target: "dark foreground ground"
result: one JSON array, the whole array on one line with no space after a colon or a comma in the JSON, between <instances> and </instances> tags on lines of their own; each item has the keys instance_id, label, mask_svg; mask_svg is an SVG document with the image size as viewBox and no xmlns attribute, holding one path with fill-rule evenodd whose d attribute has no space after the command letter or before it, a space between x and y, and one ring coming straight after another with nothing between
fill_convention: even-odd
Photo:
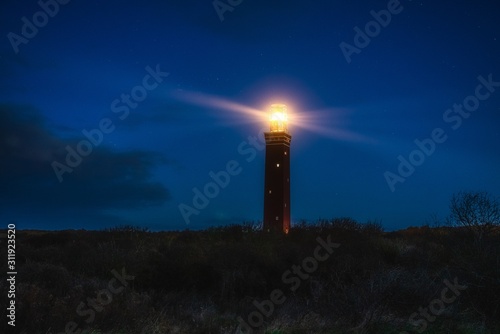
<instances>
[{"instance_id":1,"label":"dark foreground ground","mask_svg":"<svg viewBox=\"0 0 500 334\"><path fill-rule=\"evenodd\" d=\"M148 334L171 333L394 333L500 333L500 238L497 232L478 242L466 232L456 228L416 228L384 234L376 225L361 225L349 220L335 220L314 226L303 225L294 229L286 236L265 235L248 225L198 231L152 233L129 227L119 228L108 231L17 231L16 242L16 332L29 334L44 333L137 333ZM2 317L0 332L7 332L7 305L8 281L0 281ZM6 260L6 239L2 238L1 258ZM2 259L0 271L7 272L7 261Z\"/></svg>"}]
</instances>

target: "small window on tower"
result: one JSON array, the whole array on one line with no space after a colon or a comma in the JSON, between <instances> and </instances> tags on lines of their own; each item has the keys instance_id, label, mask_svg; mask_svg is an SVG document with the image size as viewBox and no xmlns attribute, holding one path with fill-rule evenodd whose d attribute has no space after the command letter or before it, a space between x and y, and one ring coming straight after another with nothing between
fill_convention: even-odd
<instances>
[{"instance_id":1,"label":"small window on tower","mask_svg":"<svg viewBox=\"0 0 500 334\"><path fill-rule=\"evenodd\" d=\"M276 216L276 220L279 220L279 218L280 217Z\"/></svg>"},{"instance_id":2,"label":"small window on tower","mask_svg":"<svg viewBox=\"0 0 500 334\"><path fill-rule=\"evenodd\" d=\"M287 155L287 151L284 151L284 155Z\"/></svg>"},{"instance_id":3,"label":"small window on tower","mask_svg":"<svg viewBox=\"0 0 500 334\"><path fill-rule=\"evenodd\" d=\"M273 192L270 190L267 192L270 194Z\"/></svg>"},{"instance_id":4,"label":"small window on tower","mask_svg":"<svg viewBox=\"0 0 500 334\"><path fill-rule=\"evenodd\" d=\"M276 164L277 167L281 167L280 166L279 162L278 164Z\"/></svg>"},{"instance_id":5,"label":"small window on tower","mask_svg":"<svg viewBox=\"0 0 500 334\"><path fill-rule=\"evenodd\" d=\"M285 202L284 207L287 207L287 204Z\"/></svg>"}]
</instances>

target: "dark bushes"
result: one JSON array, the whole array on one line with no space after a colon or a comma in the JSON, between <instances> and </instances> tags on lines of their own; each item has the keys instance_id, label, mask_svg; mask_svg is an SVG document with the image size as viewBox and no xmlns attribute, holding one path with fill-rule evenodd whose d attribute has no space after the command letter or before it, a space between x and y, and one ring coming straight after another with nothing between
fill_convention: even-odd
<instances>
[{"instance_id":1,"label":"dark bushes","mask_svg":"<svg viewBox=\"0 0 500 334\"><path fill-rule=\"evenodd\" d=\"M416 228L384 234L378 223L361 224L347 217L310 223L304 222L292 229L288 235L271 235L262 232L252 224L213 228L203 231L166 232L154 233L130 227L114 229L107 231L18 232L19 327L27 333L61 333L68 321L75 321L84 328L109 333L158 333L234 333L238 316L245 317L255 310L253 300L266 300L273 289L282 289L287 301L276 307L272 315L265 318L264 328L277 333L320 333L349 332L382 333L413 329L409 316L439 296L444 279L455 279L468 287L445 313L428 326L437 333L445 327L460 334L480 322L492 331L499 328L500 302L499 235L493 234L484 238L481 249L458 228ZM340 244L326 261L319 263L317 269L293 292L282 280L283 273L314 254L318 236L325 240L330 234L332 241ZM75 312L79 304L97 296L114 276L110 271L122 269L135 277L109 304L102 306L93 322L87 323ZM5 289L5 282L1 282L0 287Z\"/></svg>"}]
</instances>

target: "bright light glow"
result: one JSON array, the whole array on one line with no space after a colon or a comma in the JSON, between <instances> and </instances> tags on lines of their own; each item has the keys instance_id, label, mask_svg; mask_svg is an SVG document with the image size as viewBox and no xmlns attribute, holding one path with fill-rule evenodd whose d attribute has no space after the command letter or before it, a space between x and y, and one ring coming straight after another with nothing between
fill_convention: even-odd
<instances>
[{"instance_id":1,"label":"bright light glow","mask_svg":"<svg viewBox=\"0 0 500 334\"><path fill-rule=\"evenodd\" d=\"M272 132L288 132L288 124L290 124L296 129L303 129L332 139L352 142L375 143L374 139L358 133L349 130L346 115L351 110L336 108L332 108L321 110L303 110L292 101L286 100L287 104L274 104L270 101L264 104L271 107L266 111L248 106L220 97L198 92L181 91L177 90L170 93L171 97L189 104L207 108L207 109L215 112L227 121L229 115L220 111L225 111L241 115L245 117L231 117L230 119L239 123L255 122L261 124L266 121L270 122L270 127ZM287 105L291 105L291 110L294 110L293 114L288 115L288 109ZM277 100L283 100L278 97ZM299 113L295 110L301 110Z\"/></svg>"},{"instance_id":2,"label":"bright light glow","mask_svg":"<svg viewBox=\"0 0 500 334\"><path fill-rule=\"evenodd\" d=\"M328 108L330 109L316 110L308 110L293 114L293 126L299 128L336 140L365 143L374 143L374 139L348 129L349 122L346 115L351 112L351 110L338 108Z\"/></svg>"},{"instance_id":3,"label":"bright light glow","mask_svg":"<svg viewBox=\"0 0 500 334\"><path fill-rule=\"evenodd\" d=\"M287 106L283 104L272 104L270 108L270 132L288 132L288 123Z\"/></svg>"},{"instance_id":4,"label":"bright light glow","mask_svg":"<svg viewBox=\"0 0 500 334\"><path fill-rule=\"evenodd\" d=\"M181 91L176 91L171 93L171 97L190 104L215 110L220 114L220 111L224 110L233 113L239 113L245 115L244 121L251 122L259 122L266 118L266 114L264 111L237 103L224 98L206 94L197 92ZM224 118L226 118L227 114L224 114Z\"/></svg>"}]
</instances>

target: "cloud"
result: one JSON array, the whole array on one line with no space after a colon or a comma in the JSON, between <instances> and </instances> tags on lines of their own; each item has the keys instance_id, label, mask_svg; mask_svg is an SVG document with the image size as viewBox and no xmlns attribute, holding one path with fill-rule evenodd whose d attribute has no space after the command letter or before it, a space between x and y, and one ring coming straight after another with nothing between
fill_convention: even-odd
<instances>
[{"instance_id":1,"label":"cloud","mask_svg":"<svg viewBox=\"0 0 500 334\"><path fill-rule=\"evenodd\" d=\"M171 197L164 185L151 181L153 167L168 163L165 157L155 153L142 151L117 152L102 146L96 147L71 174L66 174L63 182L59 183L51 164L54 160L64 162L66 154L65 146L69 145L75 147L77 142L83 138L65 139L57 137L48 127L43 117L33 107L13 105L0 105L0 209L5 210L13 209L22 210L34 210L38 212L84 212L91 215L107 210L143 208L163 203Z\"/></svg>"}]
</instances>

